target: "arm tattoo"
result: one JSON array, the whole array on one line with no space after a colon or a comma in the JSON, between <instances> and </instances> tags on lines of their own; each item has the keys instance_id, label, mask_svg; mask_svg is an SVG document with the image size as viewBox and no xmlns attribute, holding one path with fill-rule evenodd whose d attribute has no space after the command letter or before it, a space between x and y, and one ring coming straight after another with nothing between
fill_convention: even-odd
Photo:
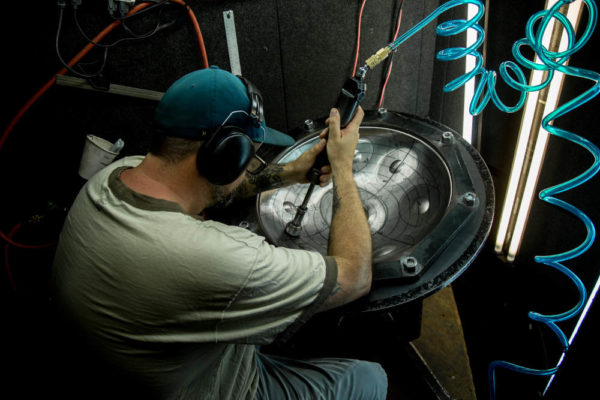
<instances>
[{"instance_id":1,"label":"arm tattoo","mask_svg":"<svg viewBox=\"0 0 600 400\"><path fill-rule=\"evenodd\" d=\"M340 197L338 192L336 183L334 178L333 182L332 199L332 215L330 224L330 228L328 244L328 252L332 243L331 236L333 232L333 221L338 210L339 210L340 206ZM337 285L332 294L334 294L336 290L338 288Z\"/></svg>"},{"instance_id":2,"label":"arm tattoo","mask_svg":"<svg viewBox=\"0 0 600 400\"><path fill-rule=\"evenodd\" d=\"M239 191L240 196L247 197L257 194L264 191L281 187L284 185L281 175L284 169L282 165L270 164L263 171L256 175L247 174L246 179L240 186Z\"/></svg>"},{"instance_id":3,"label":"arm tattoo","mask_svg":"<svg viewBox=\"0 0 600 400\"><path fill-rule=\"evenodd\" d=\"M330 297L335 295L338 291L342 289L341 285L340 283L336 281L336 285L335 286L332 290L330 294Z\"/></svg>"},{"instance_id":4,"label":"arm tattoo","mask_svg":"<svg viewBox=\"0 0 600 400\"><path fill-rule=\"evenodd\" d=\"M340 207L340 198L335 181L333 181L333 188L332 197L333 195L332 202L332 221Z\"/></svg>"}]
</instances>

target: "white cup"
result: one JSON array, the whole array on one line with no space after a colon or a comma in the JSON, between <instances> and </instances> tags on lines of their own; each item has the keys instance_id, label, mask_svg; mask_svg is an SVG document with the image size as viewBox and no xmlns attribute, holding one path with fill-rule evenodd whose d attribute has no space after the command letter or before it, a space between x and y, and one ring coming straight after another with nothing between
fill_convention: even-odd
<instances>
[{"instance_id":1,"label":"white cup","mask_svg":"<svg viewBox=\"0 0 600 400\"><path fill-rule=\"evenodd\" d=\"M87 135L83 150L82 156L79 169L79 175L85 179L90 179L93 175L112 162L119 153L110 150L113 145L112 143L100 137L92 135Z\"/></svg>"}]
</instances>

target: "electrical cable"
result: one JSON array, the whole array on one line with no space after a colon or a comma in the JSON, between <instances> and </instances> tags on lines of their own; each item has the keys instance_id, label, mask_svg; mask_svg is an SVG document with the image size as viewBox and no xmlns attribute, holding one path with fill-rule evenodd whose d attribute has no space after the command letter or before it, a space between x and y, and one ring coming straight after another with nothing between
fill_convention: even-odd
<instances>
[{"instance_id":1,"label":"electrical cable","mask_svg":"<svg viewBox=\"0 0 600 400\"><path fill-rule=\"evenodd\" d=\"M150 3L149 6L133 14L129 12L125 15L121 16L117 14L116 17L114 13L109 13L109 14L113 20L118 20L122 22L126 20L138 17L150 11L155 8L155 7L165 3L170 3L171 0L146 0L146 3Z\"/></svg>"},{"instance_id":2,"label":"electrical cable","mask_svg":"<svg viewBox=\"0 0 600 400\"><path fill-rule=\"evenodd\" d=\"M0 151L14 128L25 114L56 82L56 75L63 75L67 73L67 68L62 68L58 73L45 83L18 111L0 137ZM169 0L186 8L189 17L193 25L200 48L204 68L208 68L209 65L203 38L198 22L192 9L183 0ZM104 38L113 30L121 24L118 19L110 24L94 37L93 42L99 42ZM68 66L72 67L80 61L94 46L92 43L88 43L75 57L68 62ZM17 247L30 248L30 246L18 243L14 241L8 236L0 230L0 238L7 243ZM153 2L147 2L139 4L132 8L129 14L134 14L149 6ZM51 243L44 246L52 245Z\"/></svg>"},{"instance_id":3,"label":"electrical cable","mask_svg":"<svg viewBox=\"0 0 600 400\"><path fill-rule=\"evenodd\" d=\"M174 24L175 21L165 24L160 25L160 18L164 9L163 7L171 4L169 0L164 0L166 1L158 2L152 6L148 7L141 12L145 13L155 8L160 7L157 25L153 31L145 34L138 34L133 31L127 24L125 19L122 20L122 26L126 32L128 32L133 38L137 38L142 39L153 35L157 32ZM132 17L136 17L140 15L139 13L131 16Z\"/></svg>"},{"instance_id":4,"label":"electrical cable","mask_svg":"<svg viewBox=\"0 0 600 400\"><path fill-rule=\"evenodd\" d=\"M67 64L62 57L59 48L59 38L62 27L63 15L65 6L64 2L59 3L59 18L58 27L56 35L55 47L58 59L69 72L80 77L87 79L97 77L101 75L106 65L108 54L108 49L113 47L125 41L146 39L152 36L161 30L165 29L174 24L175 20L165 24L161 24L160 19L164 6L171 4L170 0L166 0L161 2L152 1L150 5L141 10L137 13L118 19L121 23L122 28L132 36L125 37L108 44L102 44L89 38L79 23L78 15L77 11L79 7L73 6L73 17L75 25L83 38L96 47L105 49L102 64L96 72L88 73L76 71ZM153 29L143 34L136 34L126 25L125 21L130 18L147 12L160 7L158 21Z\"/></svg>"},{"instance_id":5,"label":"electrical cable","mask_svg":"<svg viewBox=\"0 0 600 400\"><path fill-rule=\"evenodd\" d=\"M47 243L43 244L35 245L25 244L19 243L13 240L10 234L9 235L5 235L4 233L0 231L0 236L6 243L11 245L17 247L25 249L38 249L50 247L56 244L56 242Z\"/></svg>"},{"instance_id":6,"label":"electrical cable","mask_svg":"<svg viewBox=\"0 0 600 400\"><path fill-rule=\"evenodd\" d=\"M192 24L196 33L196 37L201 51L202 61L203 59L204 68L209 68L209 64L207 56L206 49L200 27L192 9L185 2L181 0L170 0L185 7L186 7L189 16Z\"/></svg>"},{"instance_id":7,"label":"electrical cable","mask_svg":"<svg viewBox=\"0 0 600 400\"><path fill-rule=\"evenodd\" d=\"M392 53L389 58L389 62L388 64L386 76L382 87L378 104L378 108L383 108L383 101L386 89L391 73L393 65L393 59L394 53ZM396 40L398 36L402 18L403 6L403 0L401 0L399 8L400 8L397 19L395 31L393 36L393 40Z\"/></svg>"},{"instance_id":8,"label":"electrical cable","mask_svg":"<svg viewBox=\"0 0 600 400\"><path fill-rule=\"evenodd\" d=\"M142 34L135 34L125 23L125 16L121 21L121 26L132 36L130 37L121 38L109 44L104 44L95 42L86 34L79 21L77 10L79 9L74 6L73 13L73 17L75 25L83 38L90 43L94 44L96 47L105 48L111 48L125 41L144 39L151 37L159 31L167 28L173 25L176 21L172 21L164 24L160 24L160 17L163 11L164 6L172 4L169 0L164 0L166 1L156 3L142 10L132 16L138 16L141 14L159 7L161 7L159 11L158 21L155 27L149 32Z\"/></svg>"},{"instance_id":9,"label":"electrical cable","mask_svg":"<svg viewBox=\"0 0 600 400\"><path fill-rule=\"evenodd\" d=\"M173 25L176 21L172 21L168 23L162 24L160 22L160 17L163 11L162 8L159 12L159 20L153 30L142 34L135 33L126 23L124 20L122 23L122 28L132 36L129 38L124 38L121 40L127 40L144 39L148 38L152 36L161 30ZM166 1L164 4L168 4Z\"/></svg>"},{"instance_id":10,"label":"electrical cable","mask_svg":"<svg viewBox=\"0 0 600 400\"><path fill-rule=\"evenodd\" d=\"M560 208L575 216L586 226L587 235L583 242L575 248L559 254L534 257L535 262L546 264L567 276L579 291L579 301L571 310L553 315L544 315L530 310L529 319L543 323L556 335L563 348L561 360L555 367L546 369L529 368L504 361L493 361L488 368L490 398L494 400L496 396L495 372L497 368L504 368L520 373L539 376L552 376L557 372L570 344L566 336L557 323L570 319L582 310L587 296L585 288L578 276L561 263L579 256L590 248L595 238L595 228L590 218L574 206L554 196L579 186L593 177L600 169L600 149L588 140L566 130L554 126L552 122L594 98L600 91L600 73L566 65L568 59L586 44L595 28L597 19L597 7L594 0L582 0L588 9L588 23L581 37L577 41L572 24L558 9L574 0L560 0L549 10L543 10L530 17L526 27L526 37L515 42L512 48L513 55L519 64L532 70L547 71L547 79L539 85L527 85L525 75L514 61L506 61L500 64L499 73L506 84L519 92L519 99L514 106L508 106L501 101L495 89L497 73L483 68L483 56L476 50L484 41L484 30L477 23L483 15L484 5L478 0L451 0L440 7L404 34L366 60L366 66L371 69L385 59L410 37L441 14L454 7L470 4L478 7L477 15L468 20L454 20L442 23L436 27L436 33L441 36L452 36L473 28L478 34L477 40L471 46L445 49L437 53L437 59L444 61L453 61L468 56L476 57L476 68L444 85L443 91L449 92L463 86L466 82L479 76L479 81L469 108L471 115L478 115L491 100L499 110L507 113L518 111L524 105L527 93L540 90L549 85L556 70L566 75L590 80L595 84L583 93L560 106L543 118L542 127L551 134L575 143L593 154L594 162L588 169L573 179L543 190L539 194L540 199ZM553 19L561 24L568 37L567 49L559 52L550 52L542 44L543 34ZM521 49L525 46L531 48L540 59L542 64L533 62L522 55ZM537 33L533 26L541 20ZM509 74L515 74L516 79Z\"/></svg>"},{"instance_id":11,"label":"electrical cable","mask_svg":"<svg viewBox=\"0 0 600 400\"><path fill-rule=\"evenodd\" d=\"M366 1L367 0L363 0L359 12L358 25L357 38L356 43L355 58L353 68L352 76L355 76L357 68L359 55L361 37L361 33L362 17Z\"/></svg>"},{"instance_id":12,"label":"electrical cable","mask_svg":"<svg viewBox=\"0 0 600 400\"><path fill-rule=\"evenodd\" d=\"M356 47L355 52L355 58L353 67L352 76L356 76L356 70L358 65L358 61L360 48L362 24L362 18L366 2L366 0L363 0L359 11L359 15L358 22ZM387 69L386 76L379 99L378 106L380 108L382 107L383 99L388 81L390 76L393 63L390 56L390 61ZM393 39L396 39L398 34L401 22L403 0L400 0L400 9L398 18Z\"/></svg>"},{"instance_id":13,"label":"electrical cable","mask_svg":"<svg viewBox=\"0 0 600 400\"><path fill-rule=\"evenodd\" d=\"M13 292L17 292L17 287L10 267L9 258L9 251L10 245L6 242L4 252L4 261L5 267L10 284ZM20 228L20 224L16 224L11 230L8 235L8 238L12 240L12 238L17 230Z\"/></svg>"},{"instance_id":14,"label":"electrical cable","mask_svg":"<svg viewBox=\"0 0 600 400\"><path fill-rule=\"evenodd\" d=\"M55 38L55 50L58 58L61 63L69 72L82 78L92 78L100 76L105 67L108 55L108 48L104 48L104 53L102 65L100 67L96 72L88 74L82 73L75 70L63 59L61 55L59 46L60 38L60 33L62 29L62 25L64 13L64 3L59 3L59 15L57 31Z\"/></svg>"},{"instance_id":15,"label":"electrical cable","mask_svg":"<svg viewBox=\"0 0 600 400\"><path fill-rule=\"evenodd\" d=\"M58 242L53 242L44 244L36 245L26 245L13 241L14 234L23 226L18 222L9 232L7 236L4 251L4 261L5 267L13 293L17 291L16 283L10 267L9 258L9 250L11 245L17 247L25 249L41 249L50 247L55 246Z\"/></svg>"}]
</instances>

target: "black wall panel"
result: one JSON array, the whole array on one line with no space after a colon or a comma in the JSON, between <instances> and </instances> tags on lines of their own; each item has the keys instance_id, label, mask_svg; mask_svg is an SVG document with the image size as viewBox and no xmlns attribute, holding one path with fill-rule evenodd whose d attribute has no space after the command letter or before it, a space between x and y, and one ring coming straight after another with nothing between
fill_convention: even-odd
<instances>
[{"instance_id":1,"label":"black wall panel","mask_svg":"<svg viewBox=\"0 0 600 400\"><path fill-rule=\"evenodd\" d=\"M305 120L324 116L333 105L344 80L352 75L355 55L359 11L362 1L339 1L301 2L289 0L279 0L283 76L285 80L288 118L288 128L299 126ZM398 49L393 59L394 63L383 106L389 109L425 116L429 114L429 101L433 67L435 36L432 32L434 27L432 23L408 40ZM400 2L396 0L367 1L363 13L358 67L362 66L367 58L392 40ZM404 33L437 7L438 1L404 1L400 33ZM367 74L367 94L362 104L365 109L377 109L381 87L385 79L386 64L382 63Z\"/></svg>"},{"instance_id":2,"label":"black wall panel","mask_svg":"<svg viewBox=\"0 0 600 400\"><path fill-rule=\"evenodd\" d=\"M210 64L230 69L222 12L230 10L234 11L242 72L261 89L265 100L266 119L270 126L285 131L299 126L305 119L323 117L334 104L344 80L351 75L355 54L360 0L292 1L288 0L216 1L188 0L188 4L195 13L202 31ZM81 182L77 176L77 167L86 134L94 134L112 141L122 137L126 144L121 155L142 154L147 150L150 139L155 102L63 87L55 85L39 99L14 128L2 150L0 165L21 171L19 176L12 174L6 177L7 185L33 202L73 196ZM106 82L164 92L177 77L203 66L193 27L183 7L174 5L152 10L127 22L128 28L139 34L150 32L158 23L171 25L146 39L124 41L108 50L102 79ZM54 50L60 12L55 1L38 3L35 12L28 13L28 4L12 1L4 10L16 23L0 25L3 36L9 39L4 50L6 70L5 97L11 99L3 109L0 120L4 128L24 103L62 67ZM436 39L432 23L404 43L393 56L394 64L383 106L389 109L425 116L430 114L430 97L440 95L431 89ZM358 66L362 66L366 58L391 41L401 2L397 0L367 1L364 9ZM113 21L106 8L107 1L84 1L77 11L78 22L89 38L93 37ZM77 30L71 5L68 0L63 16L58 47L63 59L67 62L88 43ZM404 0L400 32L404 32L437 7L438 0L416 1ZM367 109L376 108L387 65L383 63L367 75L368 92L362 106ZM88 73L98 71L104 57L103 49L94 49L77 65ZM7 208L18 207L27 215L29 204L14 196L8 196L1 201ZM120 26L103 40L103 44L115 43L126 35ZM23 177L33 177L39 181L39 186L26 185Z\"/></svg>"}]
</instances>

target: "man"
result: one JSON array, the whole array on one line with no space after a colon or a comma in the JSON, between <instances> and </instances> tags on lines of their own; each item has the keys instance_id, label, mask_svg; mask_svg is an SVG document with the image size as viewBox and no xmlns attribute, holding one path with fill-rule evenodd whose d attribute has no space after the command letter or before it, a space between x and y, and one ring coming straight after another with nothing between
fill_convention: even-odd
<instances>
[{"instance_id":1,"label":"man","mask_svg":"<svg viewBox=\"0 0 600 400\"><path fill-rule=\"evenodd\" d=\"M260 95L251 83L215 67L190 73L177 81L168 89L156 110L157 139L146 157L127 157L98 172L84 187L73 204L62 231L54 263L54 277L58 305L109 365L143 398L186 399L385 399L388 382L379 364L345 359L292 360L264 355L256 347L290 334L315 313L348 303L369 292L371 281L371 242L369 229L352 174L352 163L363 113L361 109L346 129L340 130L337 110L330 112L327 145L324 139L291 163L257 168L254 146L264 143L287 145L294 143L290 137L265 126ZM322 185L333 179L334 197L330 244L326 258L315 252L275 247L250 231L201 218L202 211L235 195L252 195L264 190L305 181L305 176L326 146L331 165L323 168Z\"/></svg>"}]
</instances>

